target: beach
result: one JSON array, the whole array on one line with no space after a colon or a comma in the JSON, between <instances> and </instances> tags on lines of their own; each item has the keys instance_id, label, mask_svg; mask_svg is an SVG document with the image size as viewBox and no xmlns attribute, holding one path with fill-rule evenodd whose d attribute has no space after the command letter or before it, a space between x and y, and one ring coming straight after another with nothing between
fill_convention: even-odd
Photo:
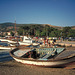
<instances>
[{"instance_id":1,"label":"beach","mask_svg":"<svg viewBox=\"0 0 75 75\"><path fill-rule=\"evenodd\" d=\"M34 66L24 65L13 60L13 61L6 62L4 63L0 63L0 75L75 75L75 69L71 69L59 68L52 68L38 67Z\"/></svg>"},{"instance_id":2,"label":"beach","mask_svg":"<svg viewBox=\"0 0 75 75\"><path fill-rule=\"evenodd\" d=\"M11 61L0 62L0 75L75 75L75 63L73 63L64 68L65 67L61 68L52 68L40 67L34 66L26 65L19 63L14 60L9 60ZM75 50L75 47L66 47L66 50Z\"/></svg>"}]
</instances>

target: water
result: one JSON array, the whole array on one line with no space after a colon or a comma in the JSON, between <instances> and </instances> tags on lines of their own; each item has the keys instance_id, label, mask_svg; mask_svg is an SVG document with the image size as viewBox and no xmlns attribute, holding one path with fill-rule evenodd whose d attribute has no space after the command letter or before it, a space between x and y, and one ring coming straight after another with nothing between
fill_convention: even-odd
<instances>
[{"instance_id":1,"label":"water","mask_svg":"<svg viewBox=\"0 0 75 75\"><path fill-rule=\"evenodd\" d=\"M6 42L0 42L0 45L3 46L8 46L10 45Z\"/></svg>"},{"instance_id":2,"label":"water","mask_svg":"<svg viewBox=\"0 0 75 75\"><path fill-rule=\"evenodd\" d=\"M14 59L10 56L9 51L10 50L0 50L0 62L9 61ZM6 42L0 42L0 45L4 46L8 46L9 44ZM31 48L39 48L39 46L34 46L33 47L32 45L27 47Z\"/></svg>"},{"instance_id":3,"label":"water","mask_svg":"<svg viewBox=\"0 0 75 75\"><path fill-rule=\"evenodd\" d=\"M0 48L0 62L9 61L13 59L10 55L9 52L9 50L1 50ZM3 46L8 46L10 45L6 42L0 42L0 45Z\"/></svg>"},{"instance_id":4,"label":"water","mask_svg":"<svg viewBox=\"0 0 75 75\"><path fill-rule=\"evenodd\" d=\"M14 59L10 56L9 52L0 52L0 62L9 61Z\"/></svg>"}]
</instances>

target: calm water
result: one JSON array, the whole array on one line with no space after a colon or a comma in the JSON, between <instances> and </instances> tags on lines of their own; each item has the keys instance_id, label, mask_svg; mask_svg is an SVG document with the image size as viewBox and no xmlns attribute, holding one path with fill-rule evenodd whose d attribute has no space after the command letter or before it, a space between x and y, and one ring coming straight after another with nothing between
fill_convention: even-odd
<instances>
[{"instance_id":1,"label":"calm water","mask_svg":"<svg viewBox=\"0 0 75 75\"><path fill-rule=\"evenodd\" d=\"M0 62L9 61L14 59L10 56L9 52L0 52Z\"/></svg>"},{"instance_id":2,"label":"calm water","mask_svg":"<svg viewBox=\"0 0 75 75\"><path fill-rule=\"evenodd\" d=\"M8 61L14 59L10 56L9 51L10 50L1 50L0 48L0 62ZM8 46L9 44L5 42L0 42L0 45L3 46Z\"/></svg>"},{"instance_id":3,"label":"calm water","mask_svg":"<svg viewBox=\"0 0 75 75\"><path fill-rule=\"evenodd\" d=\"M3 46L8 46L10 45L6 42L0 42L0 45Z\"/></svg>"},{"instance_id":4,"label":"calm water","mask_svg":"<svg viewBox=\"0 0 75 75\"><path fill-rule=\"evenodd\" d=\"M14 59L10 56L9 51L10 50L0 50L0 62L9 61ZM4 46L8 46L9 44L5 42L0 42L0 45ZM39 46L29 46L29 48L34 48L32 47L36 48L39 48Z\"/></svg>"}]
</instances>

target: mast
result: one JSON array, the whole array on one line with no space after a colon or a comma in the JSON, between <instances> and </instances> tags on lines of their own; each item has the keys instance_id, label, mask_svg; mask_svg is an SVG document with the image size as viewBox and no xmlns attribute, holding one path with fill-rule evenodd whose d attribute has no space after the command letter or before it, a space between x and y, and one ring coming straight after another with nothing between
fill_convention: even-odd
<instances>
[{"instance_id":1,"label":"mast","mask_svg":"<svg viewBox=\"0 0 75 75\"><path fill-rule=\"evenodd\" d=\"M15 21L15 37L16 35L16 19Z\"/></svg>"}]
</instances>

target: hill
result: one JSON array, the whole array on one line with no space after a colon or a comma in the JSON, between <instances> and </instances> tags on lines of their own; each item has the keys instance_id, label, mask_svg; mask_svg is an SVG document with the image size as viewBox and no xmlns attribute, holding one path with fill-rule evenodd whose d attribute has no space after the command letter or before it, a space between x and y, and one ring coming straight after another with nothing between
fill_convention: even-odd
<instances>
[{"instance_id":1,"label":"hill","mask_svg":"<svg viewBox=\"0 0 75 75\"><path fill-rule=\"evenodd\" d=\"M47 25L56 29L62 30L64 28L60 26L56 26L48 24L43 24L44 26Z\"/></svg>"},{"instance_id":2,"label":"hill","mask_svg":"<svg viewBox=\"0 0 75 75\"><path fill-rule=\"evenodd\" d=\"M71 26L72 29L75 29L75 26Z\"/></svg>"},{"instance_id":3,"label":"hill","mask_svg":"<svg viewBox=\"0 0 75 75\"><path fill-rule=\"evenodd\" d=\"M62 29L64 27L50 25L51 24L16 24L16 27L22 26L26 26L35 25L42 25L43 26L47 25L54 28L58 29ZM12 23L6 22L8 23L2 23L1 22L0 27L4 28L5 27L14 26L15 24L16 23Z\"/></svg>"},{"instance_id":4,"label":"hill","mask_svg":"<svg viewBox=\"0 0 75 75\"><path fill-rule=\"evenodd\" d=\"M1 27L5 27L14 26L14 23L10 23L9 22L5 23L1 23L0 26Z\"/></svg>"},{"instance_id":5,"label":"hill","mask_svg":"<svg viewBox=\"0 0 75 75\"><path fill-rule=\"evenodd\" d=\"M47 25L51 27L55 28L59 30L62 30L64 28L60 26L56 26L49 24L16 24L16 27L22 26L26 26L35 25L40 25L44 26ZM14 27L15 23L8 22L6 23L2 23L0 24L0 28L2 28L12 26ZM71 26L72 29L75 29L75 26Z\"/></svg>"}]
</instances>

